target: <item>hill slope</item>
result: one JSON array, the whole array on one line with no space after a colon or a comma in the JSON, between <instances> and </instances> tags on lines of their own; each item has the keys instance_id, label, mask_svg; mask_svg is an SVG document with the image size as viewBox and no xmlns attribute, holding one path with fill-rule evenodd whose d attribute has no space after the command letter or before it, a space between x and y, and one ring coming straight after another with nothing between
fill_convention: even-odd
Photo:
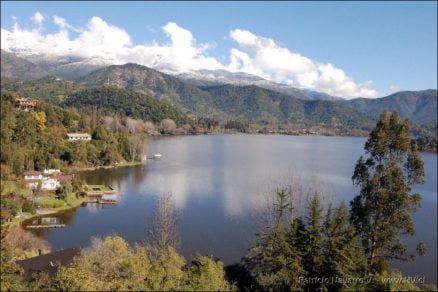
<instances>
[{"instance_id":1,"label":"hill slope","mask_svg":"<svg viewBox=\"0 0 438 292\"><path fill-rule=\"evenodd\" d=\"M119 66L111 66L97 70L79 80L80 84L90 87L98 87L106 84L139 92L152 96L159 100L165 100L182 107L190 112L199 116L208 116L222 120L237 119L243 119L248 121L269 123L274 122L288 122L314 124L353 126L367 126L371 123L371 119L347 106L329 101L303 101L286 94L254 86L225 85L205 87L198 87L182 81L177 78L137 64L126 64Z\"/></svg>"},{"instance_id":2,"label":"hill slope","mask_svg":"<svg viewBox=\"0 0 438 292\"><path fill-rule=\"evenodd\" d=\"M90 87L98 87L106 84L139 92L152 96L159 100L164 100L176 105L180 106L195 114L223 119L228 118L224 113L211 107L212 98L207 92L203 91L197 87L184 82L174 77L149 68L144 66L129 63L131 64L109 66L95 71L84 77L79 79L79 83Z\"/></svg>"},{"instance_id":3,"label":"hill slope","mask_svg":"<svg viewBox=\"0 0 438 292\"><path fill-rule=\"evenodd\" d=\"M404 91L393 94L386 97L375 99L371 99L359 98L342 102L364 113L373 118L377 118L384 109L393 110L398 110L402 118L409 118L412 122L420 124L437 124L437 90L424 90L422 91Z\"/></svg>"},{"instance_id":4,"label":"hill slope","mask_svg":"<svg viewBox=\"0 0 438 292\"><path fill-rule=\"evenodd\" d=\"M224 70L199 70L186 73L176 74L175 76L188 83L198 86L216 86L230 84L240 86L245 86L254 85L266 89L293 96L299 99L308 100L342 100L342 98L329 95L325 93L302 89L297 88L286 84L282 84L267 80L257 76L241 72L231 72Z\"/></svg>"},{"instance_id":5,"label":"hill slope","mask_svg":"<svg viewBox=\"0 0 438 292\"><path fill-rule=\"evenodd\" d=\"M34 80L24 81L18 81L13 79L5 78L1 78L1 88L2 92L6 91L10 91L15 93L19 96L23 97L39 99L56 104L60 104L69 95L82 89L79 85L71 81L61 80L55 77L48 76L43 78Z\"/></svg>"},{"instance_id":6,"label":"hill slope","mask_svg":"<svg viewBox=\"0 0 438 292\"><path fill-rule=\"evenodd\" d=\"M49 75L49 73L40 67L35 64L24 59L18 57L11 53L1 50L1 77L4 77L21 80L29 80L41 78L45 76Z\"/></svg>"},{"instance_id":7,"label":"hill slope","mask_svg":"<svg viewBox=\"0 0 438 292\"><path fill-rule=\"evenodd\" d=\"M255 86L247 86L221 85L223 86L203 87L213 98L214 105L229 115L254 122L285 122L328 125L335 126L352 126L356 127L369 126L373 123L371 119L360 113L348 106L330 101L318 100L301 100L288 95L265 89Z\"/></svg>"},{"instance_id":8,"label":"hill slope","mask_svg":"<svg viewBox=\"0 0 438 292\"><path fill-rule=\"evenodd\" d=\"M152 121L157 123L164 119L168 118L172 119L178 124L190 123L191 119L180 109L165 101L160 101L141 93L109 86L104 87L83 90L73 94L63 103L67 106L72 106L80 108L87 107L96 107L106 112L117 113L123 116L127 116L135 118L140 118L146 121Z\"/></svg>"}]
</instances>

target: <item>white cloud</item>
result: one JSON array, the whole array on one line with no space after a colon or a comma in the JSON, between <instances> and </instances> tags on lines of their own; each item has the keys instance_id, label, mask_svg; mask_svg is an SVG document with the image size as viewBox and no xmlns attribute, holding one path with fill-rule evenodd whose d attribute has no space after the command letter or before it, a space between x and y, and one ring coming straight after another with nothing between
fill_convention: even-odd
<instances>
[{"instance_id":1,"label":"white cloud","mask_svg":"<svg viewBox=\"0 0 438 292\"><path fill-rule=\"evenodd\" d=\"M337 68L332 64L325 64L314 61L306 57L278 45L273 39L258 36L248 31L237 29L230 32L230 37L239 45L239 49L234 48L230 50L231 63L228 68L233 71L240 71L260 76L269 80L324 92L334 95L344 97L353 97L357 96L368 97L375 97L379 94L373 89L371 80L361 84L356 83L341 69Z\"/></svg>"},{"instance_id":2,"label":"white cloud","mask_svg":"<svg viewBox=\"0 0 438 292\"><path fill-rule=\"evenodd\" d=\"M80 32L80 29L78 29L74 27L68 23L67 23L66 19L63 18L56 15L53 16L53 21L61 30L64 29L68 29L72 30L76 32Z\"/></svg>"},{"instance_id":3,"label":"white cloud","mask_svg":"<svg viewBox=\"0 0 438 292\"><path fill-rule=\"evenodd\" d=\"M31 18L31 19L34 23L38 25L42 25L43 21L44 23L45 18L40 12L36 12Z\"/></svg>"},{"instance_id":4,"label":"white cloud","mask_svg":"<svg viewBox=\"0 0 438 292\"><path fill-rule=\"evenodd\" d=\"M375 97L379 94L372 88L372 82L368 81L360 84L354 82L343 70L336 67L332 64L319 63L279 45L273 40L269 38L258 36L247 30L235 29L230 32L231 39L235 41L238 46L230 50L230 64L225 64L217 58L208 56L207 52L213 45L198 43L190 31L171 21L161 28L170 41L166 43L157 43L153 41L143 44L133 44L130 35L122 28L109 24L101 18L96 16L92 17L84 28L76 28L69 24L65 18L54 15L52 21L58 27L58 31L46 34L42 28L45 18L39 11L32 16L36 29L22 29L15 20L11 31L1 28L1 48L23 56L34 54L52 54L60 56L73 56L87 58L96 57L105 59L108 63L119 64L133 62L158 69L180 72L203 69L225 69L235 72L244 72L260 76L266 79L295 86L324 92L334 95L345 97ZM76 37L70 37L70 30L78 33Z\"/></svg>"}]
</instances>

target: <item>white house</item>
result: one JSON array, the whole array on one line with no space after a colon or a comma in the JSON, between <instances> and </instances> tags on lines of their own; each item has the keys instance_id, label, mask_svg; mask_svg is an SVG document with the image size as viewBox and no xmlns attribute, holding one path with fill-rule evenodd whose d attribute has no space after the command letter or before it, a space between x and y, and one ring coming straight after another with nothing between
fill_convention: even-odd
<instances>
[{"instance_id":1,"label":"white house","mask_svg":"<svg viewBox=\"0 0 438 292\"><path fill-rule=\"evenodd\" d=\"M68 141L81 141L79 140L90 141L91 139L91 135L87 133L67 133Z\"/></svg>"},{"instance_id":2,"label":"white house","mask_svg":"<svg viewBox=\"0 0 438 292\"><path fill-rule=\"evenodd\" d=\"M29 171L24 173L24 178L26 181L29 180L39 180L43 179L43 176L41 172L37 171Z\"/></svg>"},{"instance_id":3,"label":"white house","mask_svg":"<svg viewBox=\"0 0 438 292\"><path fill-rule=\"evenodd\" d=\"M42 190L46 190L53 191L59 188L60 186L60 184L58 180L53 178L44 178L41 182L41 188Z\"/></svg>"},{"instance_id":4,"label":"white house","mask_svg":"<svg viewBox=\"0 0 438 292\"><path fill-rule=\"evenodd\" d=\"M48 175L59 174L61 173L60 169L44 169L43 172L44 175Z\"/></svg>"}]
</instances>

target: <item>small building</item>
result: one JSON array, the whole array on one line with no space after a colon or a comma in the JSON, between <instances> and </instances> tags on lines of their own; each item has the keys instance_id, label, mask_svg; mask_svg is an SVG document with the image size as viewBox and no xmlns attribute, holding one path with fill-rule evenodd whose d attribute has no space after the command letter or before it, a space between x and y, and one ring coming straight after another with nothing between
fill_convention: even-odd
<instances>
[{"instance_id":1,"label":"small building","mask_svg":"<svg viewBox=\"0 0 438 292\"><path fill-rule=\"evenodd\" d=\"M26 110L27 111L33 109L37 106L39 100L27 98L17 98L15 101L15 106L20 109Z\"/></svg>"},{"instance_id":2,"label":"small building","mask_svg":"<svg viewBox=\"0 0 438 292\"><path fill-rule=\"evenodd\" d=\"M43 178L43 174L41 172L37 171L29 171L24 173L24 178L26 181L29 180L42 180Z\"/></svg>"},{"instance_id":3,"label":"small building","mask_svg":"<svg viewBox=\"0 0 438 292\"><path fill-rule=\"evenodd\" d=\"M24 270L23 281L29 281L32 277L32 273L37 273L47 272L51 278L54 277L59 266L67 266L72 262L74 257L80 255L80 249L76 248L68 248L66 249L34 257L28 259L22 260L17 261L17 264Z\"/></svg>"},{"instance_id":4,"label":"small building","mask_svg":"<svg viewBox=\"0 0 438 292\"><path fill-rule=\"evenodd\" d=\"M90 141L91 139L91 135L87 133L68 133L67 135L68 141L81 141L79 140Z\"/></svg>"},{"instance_id":5,"label":"small building","mask_svg":"<svg viewBox=\"0 0 438 292\"><path fill-rule=\"evenodd\" d=\"M53 178L43 178L41 182L41 189L44 190L53 191L57 190L60 186L60 183L57 179Z\"/></svg>"},{"instance_id":6,"label":"small building","mask_svg":"<svg viewBox=\"0 0 438 292\"><path fill-rule=\"evenodd\" d=\"M61 173L60 169L44 169L43 172L44 175L50 175L59 174Z\"/></svg>"}]
</instances>

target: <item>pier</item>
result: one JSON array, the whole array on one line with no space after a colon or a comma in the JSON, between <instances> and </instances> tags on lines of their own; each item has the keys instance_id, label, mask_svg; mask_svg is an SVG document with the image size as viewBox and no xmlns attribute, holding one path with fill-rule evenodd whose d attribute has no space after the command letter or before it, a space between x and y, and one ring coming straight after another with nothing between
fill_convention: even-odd
<instances>
[{"instance_id":1,"label":"pier","mask_svg":"<svg viewBox=\"0 0 438 292\"><path fill-rule=\"evenodd\" d=\"M31 229L50 228L63 228L67 225L65 224L38 224L34 225L34 224L32 225L27 225L26 228Z\"/></svg>"}]
</instances>

